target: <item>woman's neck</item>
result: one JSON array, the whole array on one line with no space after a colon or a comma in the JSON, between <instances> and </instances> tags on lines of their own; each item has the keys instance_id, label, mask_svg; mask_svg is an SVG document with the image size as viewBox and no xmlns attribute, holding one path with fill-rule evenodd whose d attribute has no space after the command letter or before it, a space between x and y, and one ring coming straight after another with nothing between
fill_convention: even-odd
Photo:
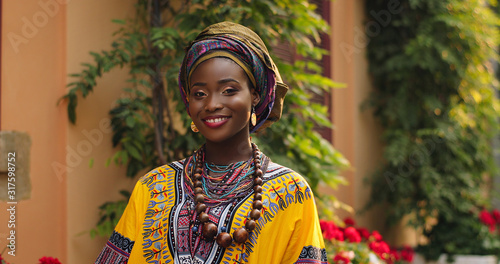
<instances>
[{"instance_id":1,"label":"woman's neck","mask_svg":"<svg viewBox=\"0 0 500 264\"><path fill-rule=\"evenodd\" d=\"M205 162L213 163L220 165L225 165L236 162L241 161L249 160L252 156L253 151L252 150L250 138L245 139L237 143L225 142L218 143L214 142L206 142L205 149Z\"/></svg>"}]
</instances>

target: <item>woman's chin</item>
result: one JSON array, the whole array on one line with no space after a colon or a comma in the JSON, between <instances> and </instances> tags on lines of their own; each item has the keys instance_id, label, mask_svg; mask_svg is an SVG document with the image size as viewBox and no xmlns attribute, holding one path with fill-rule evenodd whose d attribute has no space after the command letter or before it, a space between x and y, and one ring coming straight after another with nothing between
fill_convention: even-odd
<instances>
[{"instance_id":1,"label":"woman's chin","mask_svg":"<svg viewBox=\"0 0 500 264\"><path fill-rule=\"evenodd\" d=\"M231 144L238 144L241 142L248 142L248 139L250 135L248 128L249 127L246 127L242 129L237 133L230 133L233 131L219 130L210 130L200 131L205 138L207 143L224 144L224 143Z\"/></svg>"}]
</instances>

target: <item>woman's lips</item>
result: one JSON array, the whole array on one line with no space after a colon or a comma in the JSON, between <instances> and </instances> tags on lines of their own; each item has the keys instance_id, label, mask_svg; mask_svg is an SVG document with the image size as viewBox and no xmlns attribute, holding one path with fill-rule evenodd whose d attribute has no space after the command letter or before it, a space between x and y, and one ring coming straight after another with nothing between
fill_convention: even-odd
<instances>
[{"instance_id":1,"label":"woman's lips","mask_svg":"<svg viewBox=\"0 0 500 264\"><path fill-rule=\"evenodd\" d=\"M203 119L204 124L208 127L211 128L216 128L221 126L226 123L229 119L231 117L211 117Z\"/></svg>"}]
</instances>

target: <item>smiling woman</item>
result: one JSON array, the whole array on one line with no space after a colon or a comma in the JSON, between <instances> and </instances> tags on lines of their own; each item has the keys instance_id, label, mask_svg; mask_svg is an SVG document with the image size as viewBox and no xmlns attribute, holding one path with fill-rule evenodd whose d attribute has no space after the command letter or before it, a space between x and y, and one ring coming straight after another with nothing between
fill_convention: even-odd
<instances>
[{"instance_id":1,"label":"smiling woman","mask_svg":"<svg viewBox=\"0 0 500 264\"><path fill-rule=\"evenodd\" d=\"M128 205L113 234L95 263L292 263L327 263L325 250L313 195L309 186L302 176L287 168L274 163L251 142L250 134L280 119L283 99L287 88L261 39L251 30L238 24L224 22L207 27L188 49L179 74L179 86L187 110L193 121L192 127L195 132L199 131L206 139L206 143L186 159L156 168L142 177L136 185Z\"/></svg>"},{"instance_id":2,"label":"smiling woman","mask_svg":"<svg viewBox=\"0 0 500 264\"><path fill-rule=\"evenodd\" d=\"M189 97L189 111L194 123L206 139L207 148L211 150L214 149L220 149L220 146L237 146L242 143L249 145L250 121L251 111L260 100L260 96L252 86L244 70L231 60L221 57L215 57L203 62L194 70L191 76L191 87ZM226 157L216 157L208 154L211 162L227 163L231 163L231 160L240 160L247 159L251 152L241 153L241 149L233 149L234 153L222 152ZM248 152L252 149L247 148Z\"/></svg>"}]
</instances>

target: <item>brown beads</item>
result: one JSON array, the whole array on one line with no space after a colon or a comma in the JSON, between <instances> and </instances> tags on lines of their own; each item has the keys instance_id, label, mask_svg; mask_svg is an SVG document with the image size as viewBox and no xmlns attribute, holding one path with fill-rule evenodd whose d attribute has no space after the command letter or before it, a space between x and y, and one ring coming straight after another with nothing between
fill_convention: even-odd
<instances>
[{"instance_id":1,"label":"brown beads","mask_svg":"<svg viewBox=\"0 0 500 264\"><path fill-rule=\"evenodd\" d=\"M208 241L212 241L215 237L217 234L217 228L215 224L208 222L203 224L202 232L204 239Z\"/></svg>"},{"instance_id":2,"label":"brown beads","mask_svg":"<svg viewBox=\"0 0 500 264\"><path fill-rule=\"evenodd\" d=\"M226 232L222 232L217 235L216 240L217 244L218 244L223 247L226 248L230 246L232 242L232 238L230 234Z\"/></svg>"},{"instance_id":3,"label":"brown beads","mask_svg":"<svg viewBox=\"0 0 500 264\"><path fill-rule=\"evenodd\" d=\"M195 208L196 211L199 215L202 211L203 213L207 208L207 206L206 205L202 203L198 203Z\"/></svg>"},{"instance_id":4,"label":"brown beads","mask_svg":"<svg viewBox=\"0 0 500 264\"><path fill-rule=\"evenodd\" d=\"M207 222L209 219L209 217L207 213L203 212L201 212L198 217L199 221L203 223Z\"/></svg>"},{"instance_id":5,"label":"brown beads","mask_svg":"<svg viewBox=\"0 0 500 264\"><path fill-rule=\"evenodd\" d=\"M252 205L253 208L259 210L261 210L263 206L263 205L262 201L258 200L254 200L253 204Z\"/></svg>"},{"instance_id":6,"label":"brown beads","mask_svg":"<svg viewBox=\"0 0 500 264\"><path fill-rule=\"evenodd\" d=\"M198 203L202 203L204 202L204 198L203 194L196 194L195 199L196 202Z\"/></svg>"},{"instance_id":7,"label":"brown beads","mask_svg":"<svg viewBox=\"0 0 500 264\"><path fill-rule=\"evenodd\" d=\"M262 185L263 182L261 178L259 177L258 177L254 179L254 184L256 185L260 185L258 186Z\"/></svg>"},{"instance_id":8,"label":"brown beads","mask_svg":"<svg viewBox=\"0 0 500 264\"><path fill-rule=\"evenodd\" d=\"M239 228L234 231L233 236L234 241L238 243L244 243L248 238L249 234L247 230L243 228Z\"/></svg>"},{"instance_id":9,"label":"brown beads","mask_svg":"<svg viewBox=\"0 0 500 264\"><path fill-rule=\"evenodd\" d=\"M196 162L194 171L192 175L194 198L196 203L195 210L198 215L197 219L202 225L202 229L201 231L204 239L208 241L216 240L216 243L220 246L226 248L232 244L233 240L237 243L243 243L249 238L249 232L252 232L256 227L256 222L260 217L263 206L262 200L263 182L262 178L264 174L262 170L262 165L261 154L256 145L252 143L253 159L254 166L253 181L254 200L252 206L249 216L245 223L245 227L241 227L235 230L232 236L227 232L218 233L217 225L209 221L209 215L206 211L208 207L205 203L205 198L202 180L204 176L203 163L203 155L200 149L195 153L196 157ZM226 231L225 227L221 230Z\"/></svg>"},{"instance_id":10,"label":"brown beads","mask_svg":"<svg viewBox=\"0 0 500 264\"><path fill-rule=\"evenodd\" d=\"M250 217L255 220L259 219L260 217L261 211L257 209L253 209L250 213Z\"/></svg>"},{"instance_id":11,"label":"brown beads","mask_svg":"<svg viewBox=\"0 0 500 264\"><path fill-rule=\"evenodd\" d=\"M251 232L252 231L254 230L256 226L256 222L253 220L247 220L245 224L245 229L246 229Z\"/></svg>"}]
</instances>

